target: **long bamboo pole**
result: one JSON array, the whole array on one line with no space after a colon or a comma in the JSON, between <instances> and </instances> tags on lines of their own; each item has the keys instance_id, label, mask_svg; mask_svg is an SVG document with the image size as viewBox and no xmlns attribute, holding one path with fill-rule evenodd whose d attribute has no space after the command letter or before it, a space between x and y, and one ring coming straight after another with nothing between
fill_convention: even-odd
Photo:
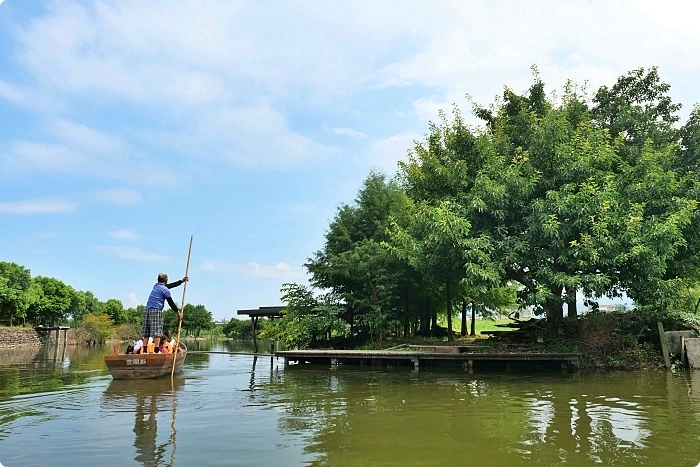
<instances>
[{"instance_id":1,"label":"long bamboo pole","mask_svg":"<svg viewBox=\"0 0 700 467\"><path fill-rule=\"evenodd\" d=\"M178 326L177 338L176 343L175 349L173 355L173 363L171 371L171 380L174 376L174 371L178 352L179 348L180 338L182 323L182 318L180 318ZM188 275L190 260L192 244L193 240L193 236L191 236L189 246L186 268L185 276L187 277ZM184 313L185 299L186 295L187 281L183 285L183 295L181 307L183 315Z\"/></svg>"}]
</instances>

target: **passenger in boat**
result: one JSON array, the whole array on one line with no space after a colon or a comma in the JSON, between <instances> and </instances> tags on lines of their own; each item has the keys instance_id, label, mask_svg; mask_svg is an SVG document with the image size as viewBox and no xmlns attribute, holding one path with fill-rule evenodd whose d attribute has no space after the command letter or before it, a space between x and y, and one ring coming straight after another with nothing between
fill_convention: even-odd
<instances>
[{"instance_id":1,"label":"passenger in boat","mask_svg":"<svg viewBox=\"0 0 700 467\"><path fill-rule=\"evenodd\" d=\"M170 344L173 349L175 348L176 341L172 334L169 330L166 330L165 333L165 337Z\"/></svg>"},{"instance_id":2,"label":"passenger in boat","mask_svg":"<svg viewBox=\"0 0 700 467\"><path fill-rule=\"evenodd\" d=\"M164 335L162 339L161 348L160 352L163 353L168 354L173 352L173 347L169 341L167 337L167 332L166 335Z\"/></svg>"},{"instance_id":3,"label":"passenger in boat","mask_svg":"<svg viewBox=\"0 0 700 467\"><path fill-rule=\"evenodd\" d=\"M139 339L137 342L136 340L133 346L133 354L138 354L142 353L143 344L143 340Z\"/></svg>"},{"instance_id":4,"label":"passenger in boat","mask_svg":"<svg viewBox=\"0 0 700 467\"><path fill-rule=\"evenodd\" d=\"M148 342L149 337L153 338L155 352L159 352L161 336L163 333L162 319L165 302L167 301L171 309L177 313L180 320L182 320L182 312L177 306L173 300L169 289L180 286L189 279L187 276L180 280L172 283L168 283L168 277L166 273L160 273L147 302L143 315L142 333L144 342Z\"/></svg>"}]
</instances>

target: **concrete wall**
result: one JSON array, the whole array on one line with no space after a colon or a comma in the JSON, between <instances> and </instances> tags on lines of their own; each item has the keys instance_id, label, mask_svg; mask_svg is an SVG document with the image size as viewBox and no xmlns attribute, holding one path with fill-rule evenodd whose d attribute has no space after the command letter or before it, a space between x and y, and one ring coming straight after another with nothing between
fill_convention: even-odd
<instances>
[{"instance_id":1,"label":"concrete wall","mask_svg":"<svg viewBox=\"0 0 700 467\"><path fill-rule=\"evenodd\" d=\"M687 356L689 365L692 370L700 370L700 338L691 338L685 340Z\"/></svg>"},{"instance_id":2,"label":"concrete wall","mask_svg":"<svg viewBox=\"0 0 700 467\"><path fill-rule=\"evenodd\" d=\"M681 355L681 337L684 337L686 340L690 338L695 337L695 331L691 330L686 330L682 331L667 331L664 333L666 337L670 354Z\"/></svg>"}]
</instances>

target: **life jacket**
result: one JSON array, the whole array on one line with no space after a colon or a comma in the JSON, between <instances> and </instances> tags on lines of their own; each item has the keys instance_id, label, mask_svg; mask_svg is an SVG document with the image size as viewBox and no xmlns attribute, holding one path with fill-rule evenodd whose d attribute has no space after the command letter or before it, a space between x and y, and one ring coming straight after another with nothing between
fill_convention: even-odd
<instances>
[{"instance_id":1,"label":"life jacket","mask_svg":"<svg viewBox=\"0 0 700 467\"><path fill-rule=\"evenodd\" d=\"M173 346L169 343L171 342L166 342L163 344L163 348L168 352L166 353L172 353L173 351Z\"/></svg>"}]
</instances>

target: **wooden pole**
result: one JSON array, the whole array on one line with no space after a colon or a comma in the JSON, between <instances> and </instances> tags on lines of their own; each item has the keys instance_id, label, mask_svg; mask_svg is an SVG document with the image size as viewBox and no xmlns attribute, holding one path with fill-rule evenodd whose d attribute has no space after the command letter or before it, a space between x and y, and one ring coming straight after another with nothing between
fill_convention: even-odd
<instances>
[{"instance_id":1,"label":"wooden pole","mask_svg":"<svg viewBox=\"0 0 700 467\"><path fill-rule=\"evenodd\" d=\"M664 331L663 325L661 321L658 321L657 324L660 340L663 355L666 369L671 369L671 364L669 354L668 343Z\"/></svg>"},{"instance_id":2,"label":"wooden pole","mask_svg":"<svg viewBox=\"0 0 700 467\"><path fill-rule=\"evenodd\" d=\"M171 380L174 376L174 371L178 352L179 348L180 338L182 323L182 318L180 318L178 326L176 345L173 354L173 363L171 371ZM187 277L189 268L193 236L191 236L189 246L186 268L185 276ZM187 281L183 285L183 295L181 307L182 307L182 313L184 314L185 299L186 295Z\"/></svg>"}]
</instances>

